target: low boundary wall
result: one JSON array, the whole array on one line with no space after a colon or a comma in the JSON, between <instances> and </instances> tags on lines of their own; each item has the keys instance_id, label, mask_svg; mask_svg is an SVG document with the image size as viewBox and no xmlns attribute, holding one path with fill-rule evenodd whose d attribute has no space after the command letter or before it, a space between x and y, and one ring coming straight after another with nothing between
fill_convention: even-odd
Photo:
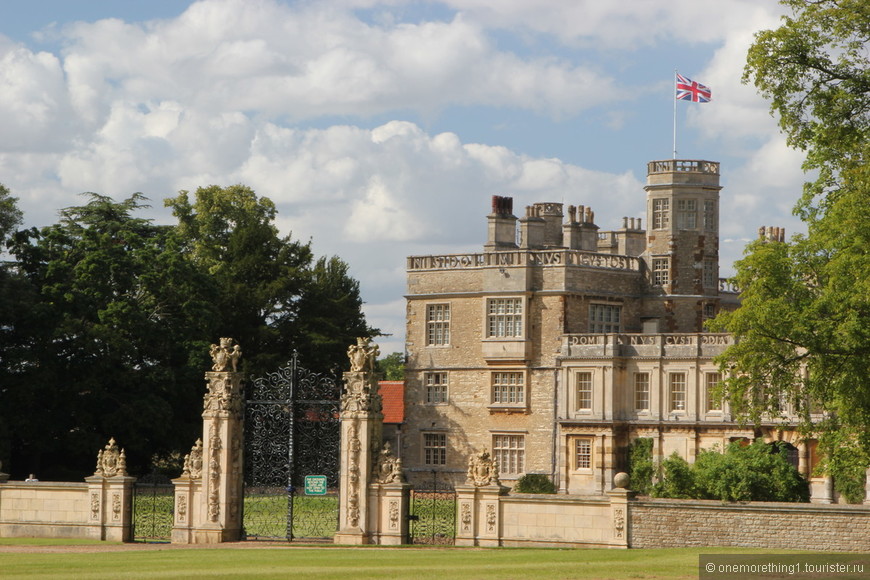
<instances>
[{"instance_id":1,"label":"low boundary wall","mask_svg":"<svg viewBox=\"0 0 870 580\"><path fill-rule=\"evenodd\" d=\"M476 546L529 546L631 548L706 547L751 547L755 548L855 552L870 552L870 505L848 505L762 502L728 503L706 500L636 499L630 491L615 489L602 496L505 494L503 489L457 487L457 545Z\"/></svg>"},{"instance_id":2,"label":"low boundary wall","mask_svg":"<svg viewBox=\"0 0 870 580\"><path fill-rule=\"evenodd\" d=\"M0 483L0 537L39 537L78 538L115 541L129 541L131 537L131 516L132 484L135 478L124 476L108 477L94 476L87 479L85 483L49 482L20 482L12 481Z\"/></svg>"},{"instance_id":3,"label":"low boundary wall","mask_svg":"<svg viewBox=\"0 0 870 580\"><path fill-rule=\"evenodd\" d=\"M870 506L755 502L728 504L715 501L659 499L646 499L631 501L630 547L637 548L681 547L751 547L755 548L861 552L870 552Z\"/></svg>"}]
</instances>

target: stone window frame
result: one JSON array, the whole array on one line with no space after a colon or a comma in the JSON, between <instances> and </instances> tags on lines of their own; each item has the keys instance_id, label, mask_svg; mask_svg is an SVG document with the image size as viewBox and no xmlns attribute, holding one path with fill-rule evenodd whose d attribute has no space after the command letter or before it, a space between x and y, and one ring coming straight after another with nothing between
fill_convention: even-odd
<instances>
[{"instance_id":1,"label":"stone window frame","mask_svg":"<svg viewBox=\"0 0 870 580\"><path fill-rule=\"evenodd\" d=\"M694 198L680 199L675 200L676 225L678 230L683 231L694 231L698 229L698 200Z\"/></svg>"},{"instance_id":2,"label":"stone window frame","mask_svg":"<svg viewBox=\"0 0 870 580\"><path fill-rule=\"evenodd\" d=\"M590 413L593 411L594 397L594 381L595 375L593 370L589 369L582 369L574 372L574 397L575 395L574 408L575 412L580 413ZM586 377L589 380L581 380L581 375ZM581 392L581 385L586 387ZM580 406L586 401L586 406Z\"/></svg>"},{"instance_id":3,"label":"stone window frame","mask_svg":"<svg viewBox=\"0 0 870 580\"><path fill-rule=\"evenodd\" d=\"M489 389L490 393L490 408L524 409L527 408L527 373L522 369L501 369L499 370L490 371ZM510 376L514 379L519 378L521 382L512 382L504 379ZM504 395L507 395L507 400L501 400ZM505 388L496 389L497 386ZM513 397L514 401L509 400Z\"/></svg>"},{"instance_id":4,"label":"stone window frame","mask_svg":"<svg viewBox=\"0 0 870 580\"><path fill-rule=\"evenodd\" d=\"M668 406L669 413L679 414L683 414L687 413L688 403L688 372L684 370L676 370L667 372ZM681 381L675 380L679 377L683 377ZM681 385L681 390L676 389Z\"/></svg>"},{"instance_id":5,"label":"stone window frame","mask_svg":"<svg viewBox=\"0 0 870 580\"><path fill-rule=\"evenodd\" d=\"M484 335L486 339L498 339L520 340L525 338L526 316L525 296L510 295L512 296L495 296L487 297L484 302L485 313L484 320Z\"/></svg>"},{"instance_id":6,"label":"stone window frame","mask_svg":"<svg viewBox=\"0 0 870 580\"><path fill-rule=\"evenodd\" d=\"M651 373L648 371L637 371L633 373L634 412L639 413L650 413L650 399ZM645 390L641 391L639 388L642 384L640 380L641 377L645 377ZM641 406L640 402L645 399L645 404Z\"/></svg>"},{"instance_id":7,"label":"stone window frame","mask_svg":"<svg viewBox=\"0 0 870 580\"><path fill-rule=\"evenodd\" d=\"M666 197L654 198L651 200L652 206L652 230L666 230L670 228L670 199Z\"/></svg>"},{"instance_id":8,"label":"stone window frame","mask_svg":"<svg viewBox=\"0 0 870 580\"><path fill-rule=\"evenodd\" d=\"M449 377L447 371L427 371L423 373L424 403L428 405L440 405L448 403L449 399ZM437 397L432 395L438 395Z\"/></svg>"},{"instance_id":9,"label":"stone window frame","mask_svg":"<svg viewBox=\"0 0 870 580\"><path fill-rule=\"evenodd\" d=\"M450 345L450 330L451 304L448 302L438 302L426 304L426 345L438 347Z\"/></svg>"},{"instance_id":10,"label":"stone window frame","mask_svg":"<svg viewBox=\"0 0 870 580\"><path fill-rule=\"evenodd\" d=\"M712 396L712 392L720 382L721 383L723 378L721 373L717 371L706 371L704 373L705 413L722 414L724 409L723 401L720 399L716 399Z\"/></svg>"},{"instance_id":11,"label":"stone window frame","mask_svg":"<svg viewBox=\"0 0 870 580\"><path fill-rule=\"evenodd\" d=\"M651 281L653 286L663 287L670 284L670 256L659 256L651 258Z\"/></svg>"},{"instance_id":12,"label":"stone window frame","mask_svg":"<svg viewBox=\"0 0 870 580\"><path fill-rule=\"evenodd\" d=\"M622 320L622 304L595 302L591 302L589 306L588 328L590 333L620 333L622 328L621 324ZM614 324L614 314L616 319ZM604 320L607 318L611 320Z\"/></svg>"},{"instance_id":13,"label":"stone window frame","mask_svg":"<svg viewBox=\"0 0 870 580\"><path fill-rule=\"evenodd\" d=\"M509 479L517 478L525 473L525 449L526 437L525 433L496 431L491 433L493 456L498 462L499 470L501 476L505 476ZM519 443L519 445L511 445L514 444Z\"/></svg>"},{"instance_id":14,"label":"stone window frame","mask_svg":"<svg viewBox=\"0 0 870 580\"><path fill-rule=\"evenodd\" d=\"M592 473L595 466L595 437L591 435L579 435L572 436L570 445L571 461L572 470L576 472L585 473Z\"/></svg>"},{"instance_id":15,"label":"stone window frame","mask_svg":"<svg viewBox=\"0 0 870 580\"><path fill-rule=\"evenodd\" d=\"M716 274L717 262L716 258L704 258L703 262L702 277L702 284L705 289L718 288L718 278Z\"/></svg>"},{"instance_id":16,"label":"stone window frame","mask_svg":"<svg viewBox=\"0 0 870 580\"><path fill-rule=\"evenodd\" d=\"M708 199L703 202L703 227L705 232L716 232L718 229L718 219L717 200Z\"/></svg>"},{"instance_id":17,"label":"stone window frame","mask_svg":"<svg viewBox=\"0 0 870 580\"><path fill-rule=\"evenodd\" d=\"M427 466L436 467L445 466L447 462L447 433L442 431L427 431L421 433L422 464Z\"/></svg>"}]
</instances>

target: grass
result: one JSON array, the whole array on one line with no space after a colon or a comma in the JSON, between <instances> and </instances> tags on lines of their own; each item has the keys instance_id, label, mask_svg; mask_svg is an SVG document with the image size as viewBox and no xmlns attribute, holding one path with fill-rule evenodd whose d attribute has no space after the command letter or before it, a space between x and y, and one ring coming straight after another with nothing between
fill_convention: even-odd
<instances>
[{"instance_id":1,"label":"grass","mask_svg":"<svg viewBox=\"0 0 870 580\"><path fill-rule=\"evenodd\" d=\"M501 580L614 579L698 578L698 555L716 553L765 553L760 550L704 548L700 549L608 550L508 548L479 549L457 548L301 547L271 546L269 547L168 549L159 547L141 551L86 553L0 553L3 578L53 578L76 579L248 578L263 579L309 578L318 580L383 578L424 580L433 579L497 579ZM0 538L0 546L25 543Z\"/></svg>"}]
</instances>

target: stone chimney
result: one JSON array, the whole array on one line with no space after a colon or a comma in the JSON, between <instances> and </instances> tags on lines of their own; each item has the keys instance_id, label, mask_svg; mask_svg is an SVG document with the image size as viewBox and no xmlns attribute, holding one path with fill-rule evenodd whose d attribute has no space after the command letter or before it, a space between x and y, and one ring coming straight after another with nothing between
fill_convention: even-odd
<instances>
[{"instance_id":1,"label":"stone chimney","mask_svg":"<svg viewBox=\"0 0 870 580\"><path fill-rule=\"evenodd\" d=\"M547 221L541 215L541 210L540 203L532 206L527 206L525 216L519 220L520 224L520 248L525 249L541 249L545 246Z\"/></svg>"},{"instance_id":2,"label":"stone chimney","mask_svg":"<svg viewBox=\"0 0 870 580\"><path fill-rule=\"evenodd\" d=\"M775 242L785 242L785 228L781 227L765 226L759 227L759 239Z\"/></svg>"},{"instance_id":3,"label":"stone chimney","mask_svg":"<svg viewBox=\"0 0 870 580\"><path fill-rule=\"evenodd\" d=\"M488 226L487 242L484 246L484 251L495 251L516 249L516 227L517 219L513 214L513 199L509 197L497 196L493 195L492 200L492 212L487 216Z\"/></svg>"}]
</instances>

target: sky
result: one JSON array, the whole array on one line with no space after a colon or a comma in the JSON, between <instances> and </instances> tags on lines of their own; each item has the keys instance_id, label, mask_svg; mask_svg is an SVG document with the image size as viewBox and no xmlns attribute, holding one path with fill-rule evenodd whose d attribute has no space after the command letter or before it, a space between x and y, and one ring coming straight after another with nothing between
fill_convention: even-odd
<instances>
[{"instance_id":1,"label":"sky","mask_svg":"<svg viewBox=\"0 0 870 580\"><path fill-rule=\"evenodd\" d=\"M83 203L82 192L95 192L121 200L141 191L153 206L141 215L162 223L175 223L162 200L202 186L244 184L276 203L281 232L311 243L316 255L341 256L360 285L368 321L389 335L378 339L382 354L404 350L406 256L483 251L491 195L512 196L518 217L523 206L545 201L592 207L601 230L619 229L623 217L644 217L646 162L673 158L675 120L678 158L721 161L720 275L727 276L760 226L782 226L790 236L802 227L791 211L802 189L801 153L788 148L765 101L741 80L746 53L756 31L777 27L783 9L773 0L452 0L430 1L386 0L75 0L0 0L0 179L18 199L27 227L55 224L60 209ZM712 89L712 103L674 103L674 70Z\"/></svg>"}]
</instances>

